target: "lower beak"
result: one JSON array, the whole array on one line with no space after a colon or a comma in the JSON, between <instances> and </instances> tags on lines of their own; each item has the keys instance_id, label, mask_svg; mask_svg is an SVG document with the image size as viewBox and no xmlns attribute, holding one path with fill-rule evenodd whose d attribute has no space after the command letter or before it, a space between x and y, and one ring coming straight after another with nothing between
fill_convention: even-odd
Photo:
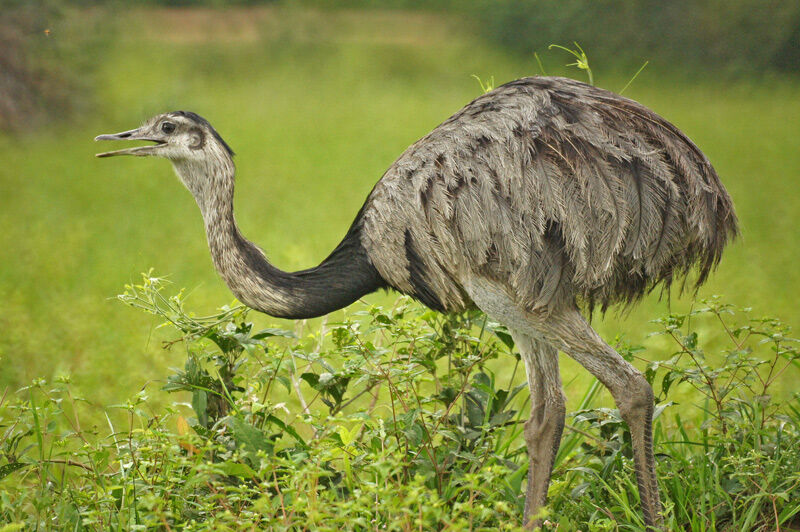
<instances>
[{"instance_id":1,"label":"lower beak","mask_svg":"<svg viewBox=\"0 0 800 532\"><path fill-rule=\"evenodd\" d=\"M129 155L142 156L155 155L157 147L165 143L161 140L147 137L141 133L140 129L136 129L114 134L106 134L95 137L95 141L108 140L144 140L158 143L153 145L134 147L119 150L100 153L96 154L96 157L107 157L119 155Z\"/></svg>"}]
</instances>

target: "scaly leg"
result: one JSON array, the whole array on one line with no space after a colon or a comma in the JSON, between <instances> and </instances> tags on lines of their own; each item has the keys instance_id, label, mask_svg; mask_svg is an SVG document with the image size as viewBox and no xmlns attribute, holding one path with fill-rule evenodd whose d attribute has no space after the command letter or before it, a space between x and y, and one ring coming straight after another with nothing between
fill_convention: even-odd
<instances>
[{"instance_id":1,"label":"scaly leg","mask_svg":"<svg viewBox=\"0 0 800 532\"><path fill-rule=\"evenodd\" d=\"M512 330L512 335L524 361L531 395L531 410L530 417L525 424L524 435L527 447L529 463L524 515L525 526L532 529L541 525L540 519L534 519L538 511L545 504L552 470L564 427L565 403L559 371L557 350L548 344L518 331Z\"/></svg>"},{"instance_id":2,"label":"scaly leg","mask_svg":"<svg viewBox=\"0 0 800 532\"><path fill-rule=\"evenodd\" d=\"M552 317L544 323L545 336L586 368L610 390L624 420L628 424L631 434L635 468L645 524L649 530L659 530L663 524L655 466L652 436L652 418L654 406L654 395L651 387L640 372L617 353L614 349L604 342L575 309Z\"/></svg>"},{"instance_id":3,"label":"scaly leg","mask_svg":"<svg viewBox=\"0 0 800 532\"><path fill-rule=\"evenodd\" d=\"M478 307L513 331L566 352L594 375L610 390L623 418L628 425L631 433L637 479L645 524L651 530L660 530L663 524L655 468L652 437L652 417L654 402L652 389L638 370L626 361L599 337L574 307L567 309L543 309L537 312L531 312L519 306L506 288L494 281L479 277L472 277L465 285L466 290ZM526 501L532 501L530 505L526 505L526 518L536 504L544 500L542 492L546 492L546 484L542 488L538 466L530 471L534 481L530 483ZM529 444L529 451L538 458L539 446ZM537 432L531 429L531 442Z\"/></svg>"}]
</instances>

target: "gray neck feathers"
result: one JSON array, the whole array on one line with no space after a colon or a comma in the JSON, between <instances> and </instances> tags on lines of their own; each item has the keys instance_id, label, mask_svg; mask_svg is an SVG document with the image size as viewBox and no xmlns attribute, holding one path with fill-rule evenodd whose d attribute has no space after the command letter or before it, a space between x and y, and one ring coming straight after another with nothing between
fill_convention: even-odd
<instances>
[{"instance_id":1,"label":"gray neck feathers","mask_svg":"<svg viewBox=\"0 0 800 532\"><path fill-rule=\"evenodd\" d=\"M315 268L296 272L285 272L271 265L263 252L240 233L233 214L234 166L231 158L220 153L206 161L176 163L175 168L180 178L193 193L203 216L210 250L215 267L229 288L240 301L250 307L276 317L299 319L319 316L344 307L366 294L386 286L369 259L360 241L361 222L360 213L343 240L325 261Z\"/></svg>"}]
</instances>

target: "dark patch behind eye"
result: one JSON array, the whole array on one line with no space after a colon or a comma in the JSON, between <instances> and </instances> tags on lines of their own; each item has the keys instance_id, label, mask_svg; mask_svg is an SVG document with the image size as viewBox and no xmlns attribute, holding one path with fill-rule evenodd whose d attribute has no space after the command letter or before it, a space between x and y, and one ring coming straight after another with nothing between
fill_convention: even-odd
<instances>
[{"instance_id":1,"label":"dark patch behind eye","mask_svg":"<svg viewBox=\"0 0 800 532\"><path fill-rule=\"evenodd\" d=\"M190 111L176 111L170 114L181 116L189 119L202 126L206 127L217 141L223 146L231 157L235 155L234 151L230 147L213 127L206 119L195 113Z\"/></svg>"},{"instance_id":2,"label":"dark patch behind eye","mask_svg":"<svg viewBox=\"0 0 800 532\"><path fill-rule=\"evenodd\" d=\"M194 150L197 150L204 148L206 138L201 128L197 127L192 127L189 131L197 137L197 142L189 147Z\"/></svg>"}]
</instances>

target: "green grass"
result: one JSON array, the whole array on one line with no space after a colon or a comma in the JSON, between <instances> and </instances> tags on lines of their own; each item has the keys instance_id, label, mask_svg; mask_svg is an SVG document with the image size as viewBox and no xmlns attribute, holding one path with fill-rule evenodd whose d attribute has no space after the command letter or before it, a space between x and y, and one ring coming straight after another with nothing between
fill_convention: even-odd
<instances>
[{"instance_id":1,"label":"green grass","mask_svg":"<svg viewBox=\"0 0 800 532\"><path fill-rule=\"evenodd\" d=\"M181 297L151 275L119 297L122 301L164 321L170 338L187 356L183 369L176 369L156 394L155 386L104 410L103 427L89 425L68 380L38 381L0 399L0 522L27 529L92 530L166 529L185 530L520 530L527 457L521 434L529 403L525 383L517 384L522 365L507 330L476 312L444 317L402 297L391 308L371 307L308 337L294 338L290 330L255 328L242 305L202 318L194 318ZM798 377L800 345L778 320L751 319L747 312L714 300L688 315L669 314L651 328L668 342L675 357L649 366L645 375L657 392L654 441L666 529L739 531L798 530L800 510L800 394L789 400L776 399L771 393L778 376ZM644 530L633 472L631 438L617 410L598 408L598 381L582 392L577 412L570 413L555 465L544 530ZM173 391L190 402L164 408L150 398ZM719 333L727 343L724 362L708 363L717 341L708 331ZM641 348L621 344L622 356L634 357Z\"/></svg>"},{"instance_id":2,"label":"green grass","mask_svg":"<svg viewBox=\"0 0 800 532\"><path fill-rule=\"evenodd\" d=\"M151 12L117 13L126 22L97 58L96 106L70 122L21 138L0 137L0 354L3 358L0 387L13 390L37 377L71 374L74 390L100 406L120 401L154 379L161 379L179 358L161 350L153 322L111 299L123 285L151 267L190 290L193 307L208 311L233 299L212 268L197 207L163 160L95 160L93 154L100 148L90 140L97 134L128 129L157 112L189 108L208 118L238 154L237 217L245 234L267 250L275 264L289 270L316 264L336 245L375 181L404 149L481 92L472 74L502 82L538 72L535 59L512 57L475 39L473 29L454 20L420 14L343 12L334 15L298 10L265 10L234 16L221 12L180 24L175 16L160 19ZM800 220L800 201L796 191L800 157L796 141L800 126L800 84L789 80L760 80L732 83L673 81L666 68L650 65L625 92L683 128L710 157L735 201L744 235L729 251L701 295L724 294L729 300L798 324L800 317L796 296L800 287L800 245L794 235ZM641 342L649 320L662 313L667 304L652 297L623 319L612 315L595 323L608 339L620 334ZM573 405L589 381L568 360L563 370ZM593 65L598 85L619 91L627 77L605 78L603 65ZM541 53L550 72L566 61L561 55ZM675 308L688 308L688 299L672 298ZM395 297L378 294L367 299L380 302ZM259 324L275 323L271 318L257 317ZM667 356L656 349L652 357Z\"/></svg>"}]
</instances>

